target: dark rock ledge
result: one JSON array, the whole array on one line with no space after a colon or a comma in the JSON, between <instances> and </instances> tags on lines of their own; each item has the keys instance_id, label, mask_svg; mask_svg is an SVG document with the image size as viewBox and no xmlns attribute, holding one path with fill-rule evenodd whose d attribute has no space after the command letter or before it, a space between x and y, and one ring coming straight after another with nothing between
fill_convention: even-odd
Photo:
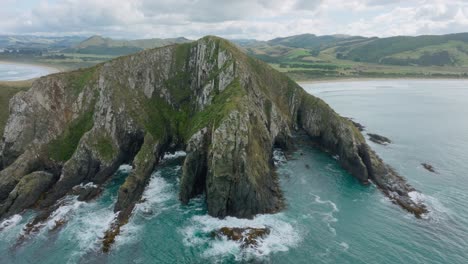
<instances>
[{"instance_id":1,"label":"dark rock ledge","mask_svg":"<svg viewBox=\"0 0 468 264\"><path fill-rule=\"evenodd\" d=\"M211 236L213 238L217 238L219 239L225 237L229 240L236 241L240 243L242 248L246 248L250 247L253 248L257 247L260 239L263 239L269 235L271 231L268 227L261 228L243 227L245 228L233 227L223 227L219 229L212 231Z\"/></svg>"},{"instance_id":2,"label":"dark rock ledge","mask_svg":"<svg viewBox=\"0 0 468 264\"><path fill-rule=\"evenodd\" d=\"M368 133L367 135L369 136L369 140L377 144L384 145L386 145L392 143L392 142L389 138L376 134Z\"/></svg>"}]
</instances>

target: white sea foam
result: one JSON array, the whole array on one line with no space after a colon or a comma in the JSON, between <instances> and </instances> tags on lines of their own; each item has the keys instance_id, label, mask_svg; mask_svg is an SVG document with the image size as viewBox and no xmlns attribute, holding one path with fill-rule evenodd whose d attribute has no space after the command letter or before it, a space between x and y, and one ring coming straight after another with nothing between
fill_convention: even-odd
<instances>
[{"instance_id":1,"label":"white sea foam","mask_svg":"<svg viewBox=\"0 0 468 264\"><path fill-rule=\"evenodd\" d=\"M115 219L116 215L110 208L105 208L94 210L94 206L90 206L90 212L92 209L92 213L81 212L73 221L69 226L70 228L69 233L79 242L79 246L81 250L87 250L99 248L101 245L101 240L104 236L105 231L108 229L112 221Z\"/></svg>"},{"instance_id":2,"label":"white sea foam","mask_svg":"<svg viewBox=\"0 0 468 264\"><path fill-rule=\"evenodd\" d=\"M61 211L66 212L64 217L67 219L67 223L62 233L71 238L78 243L77 245L78 249L71 254L68 263L77 263L82 256L93 251L99 251L102 245L102 241L105 232L117 215L113 211L111 206L104 207L97 202L88 203L77 201L66 208L62 208Z\"/></svg>"},{"instance_id":3,"label":"white sea foam","mask_svg":"<svg viewBox=\"0 0 468 264\"><path fill-rule=\"evenodd\" d=\"M341 242L340 245L343 249L345 251L347 251L349 248L349 244L348 244L345 242Z\"/></svg>"},{"instance_id":4,"label":"white sea foam","mask_svg":"<svg viewBox=\"0 0 468 264\"><path fill-rule=\"evenodd\" d=\"M127 164L124 164L120 166L118 170L119 171L123 173L130 173L133 168L132 166Z\"/></svg>"},{"instance_id":5,"label":"white sea foam","mask_svg":"<svg viewBox=\"0 0 468 264\"><path fill-rule=\"evenodd\" d=\"M412 201L418 204L423 203L424 201L424 196L423 194L416 191L412 191L408 193L408 194Z\"/></svg>"},{"instance_id":6,"label":"white sea foam","mask_svg":"<svg viewBox=\"0 0 468 264\"><path fill-rule=\"evenodd\" d=\"M79 201L77 200L77 196L67 196L61 201L62 205L55 210L50 216L46 223L46 225L49 229L53 229L56 227L57 223L63 221L67 222L70 218L72 213L76 211L79 207L85 204L85 202Z\"/></svg>"},{"instance_id":7,"label":"white sea foam","mask_svg":"<svg viewBox=\"0 0 468 264\"><path fill-rule=\"evenodd\" d=\"M11 228L16 226L22 219L22 216L18 214L16 214L6 219L0 223L0 231L3 231Z\"/></svg>"},{"instance_id":8,"label":"white sea foam","mask_svg":"<svg viewBox=\"0 0 468 264\"><path fill-rule=\"evenodd\" d=\"M175 159L180 157L184 157L188 154L184 151L176 151L173 153L166 152L164 155L163 160Z\"/></svg>"},{"instance_id":9,"label":"white sea foam","mask_svg":"<svg viewBox=\"0 0 468 264\"><path fill-rule=\"evenodd\" d=\"M450 209L449 209L442 204L437 198L432 196L423 194L416 191L413 191L408 193L409 197L416 203L420 203L426 205L427 208L429 212L427 214L423 215L423 218L429 219L431 220L438 221L444 218L449 214L451 213Z\"/></svg>"},{"instance_id":10,"label":"white sea foam","mask_svg":"<svg viewBox=\"0 0 468 264\"><path fill-rule=\"evenodd\" d=\"M89 182L85 184L83 183L82 183L79 185L78 186L82 188L98 188L99 186L92 182Z\"/></svg>"},{"instance_id":11,"label":"white sea foam","mask_svg":"<svg viewBox=\"0 0 468 264\"><path fill-rule=\"evenodd\" d=\"M129 243L133 243L138 237L146 221L138 222L137 219L142 217L145 219L152 218L158 215L165 210L169 209L167 202L177 198L171 184L161 177L161 171L157 171L152 174L151 178L142 195L142 202L135 205L134 211L128 224L124 225L121 229L121 233L116 239L116 247ZM176 167L173 169L181 169Z\"/></svg>"},{"instance_id":12,"label":"white sea foam","mask_svg":"<svg viewBox=\"0 0 468 264\"><path fill-rule=\"evenodd\" d=\"M203 253L203 257L209 258L226 257L233 257L237 260L265 257L274 252L287 251L292 247L296 246L302 239L298 232L283 213L272 215L257 215L253 220L245 219L240 219L233 217L228 217L224 219L215 218L207 215L199 216L195 216L191 218L190 225L180 230L184 238L184 245L191 247L202 247L207 249ZM270 229L270 234L262 239L258 239L258 247L252 247L242 248L240 242L231 241L224 239L212 239L209 234L213 231L223 227L241 227L264 228L266 227Z\"/></svg>"},{"instance_id":13,"label":"white sea foam","mask_svg":"<svg viewBox=\"0 0 468 264\"><path fill-rule=\"evenodd\" d=\"M142 202L136 205L136 210L140 212L144 215L153 217L159 214L165 207L165 202L176 197L172 189L172 185L168 183L165 179L161 177L161 171L156 171L152 176L146 188L142 195Z\"/></svg>"},{"instance_id":14,"label":"white sea foam","mask_svg":"<svg viewBox=\"0 0 468 264\"><path fill-rule=\"evenodd\" d=\"M339 220L338 219L334 217L334 213L339 212L337 205L333 202L329 200L322 200L320 196L314 194L310 194L314 197L314 202L321 205L326 205L330 207L331 211L322 212L322 211L316 213L322 216L322 220L327 226L327 227L332 234L336 236L336 230L332 225L332 224L337 222Z\"/></svg>"},{"instance_id":15,"label":"white sea foam","mask_svg":"<svg viewBox=\"0 0 468 264\"><path fill-rule=\"evenodd\" d=\"M320 196L313 194L311 195L314 196L314 201L319 204L326 204L330 205L331 209L332 207L332 212L338 212L339 210L336 204L329 200L323 201Z\"/></svg>"}]
</instances>

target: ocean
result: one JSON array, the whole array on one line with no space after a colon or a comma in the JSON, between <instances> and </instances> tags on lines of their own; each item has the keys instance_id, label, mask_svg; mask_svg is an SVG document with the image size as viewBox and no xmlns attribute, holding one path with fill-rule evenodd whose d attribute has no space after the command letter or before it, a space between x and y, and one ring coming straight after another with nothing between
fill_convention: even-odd
<instances>
[{"instance_id":1,"label":"ocean","mask_svg":"<svg viewBox=\"0 0 468 264\"><path fill-rule=\"evenodd\" d=\"M390 138L393 142L386 147L368 142L376 152L402 175L420 192L415 195L415 199L422 199L431 211L420 220L392 203L374 186L364 186L343 170L333 158L309 146L298 146L297 150L286 158L280 150L275 150L275 160L288 207L280 213L272 215L259 215L251 220L228 218L222 220L208 216L202 196L194 199L186 206L181 206L177 198L183 153L170 154L155 171L144 193L143 202L137 205L134 214L117 239L109 254L100 253L101 240L104 232L114 217L113 208L118 188L132 168L128 165L122 166L109 182L103 194L91 203L79 202L72 196L64 197L63 204L36 233L17 245L17 240L24 226L35 214L31 211L16 215L0 223L0 263L386 263L390 264L399 263L468 263L468 130L468 81L452 80L384 80L378 81L334 82L301 85L310 93L323 99L341 115L352 118L366 127L365 133L376 133ZM210 237L211 231L224 226L241 227L268 227L272 232L254 248L242 248L238 243ZM54 231L55 220L66 219L63 228ZM420 163L427 163L434 166L436 174L425 170Z\"/></svg>"},{"instance_id":2,"label":"ocean","mask_svg":"<svg viewBox=\"0 0 468 264\"><path fill-rule=\"evenodd\" d=\"M53 73L58 71L57 70L47 67L35 65L25 64L20 63L0 62L0 81L15 81L26 80L39 77Z\"/></svg>"}]
</instances>

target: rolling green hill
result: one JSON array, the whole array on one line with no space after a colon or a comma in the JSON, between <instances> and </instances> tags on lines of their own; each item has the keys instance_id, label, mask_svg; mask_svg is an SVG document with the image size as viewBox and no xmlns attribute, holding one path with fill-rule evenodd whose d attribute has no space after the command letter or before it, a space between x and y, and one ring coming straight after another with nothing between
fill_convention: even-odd
<instances>
[{"instance_id":1,"label":"rolling green hill","mask_svg":"<svg viewBox=\"0 0 468 264\"><path fill-rule=\"evenodd\" d=\"M75 46L62 51L65 53L93 54L98 55L106 55L115 56L126 55L147 49L165 46L178 43L184 43L191 41L183 37L177 38L162 39L158 38L151 39L129 40L117 40L109 38L105 38L101 36L92 36Z\"/></svg>"},{"instance_id":2,"label":"rolling green hill","mask_svg":"<svg viewBox=\"0 0 468 264\"><path fill-rule=\"evenodd\" d=\"M308 34L273 39L268 41L256 41L252 40L236 41L238 45L243 47L248 53L271 64L279 70L288 73L292 78L299 79L342 77L468 77L468 33L457 34L408 37L410 36L400 36L385 38L374 37L370 38L342 35L319 36Z\"/></svg>"},{"instance_id":3,"label":"rolling green hill","mask_svg":"<svg viewBox=\"0 0 468 264\"><path fill-rule=\"evenodd\" d=\"M75 36L53 37L32 36L28 35L0 35L0 48L4 49L5 48L26 49L24 48L33 49L53 49L70 47L79 43L85 39L84 37Z\"/></svg>"}]
</instances>

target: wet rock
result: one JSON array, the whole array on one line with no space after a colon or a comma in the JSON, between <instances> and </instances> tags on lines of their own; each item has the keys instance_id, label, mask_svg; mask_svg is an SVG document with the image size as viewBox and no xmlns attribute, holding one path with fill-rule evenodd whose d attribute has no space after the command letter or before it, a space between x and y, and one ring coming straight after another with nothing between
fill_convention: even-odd
<instances>
[{"instance_id":1,"label":"wet rock","mask_svg":"<svg viewBox=\"0 0 468 264\"><path fill-rule=\"evenodd\" d=\"M386 145L391 143L391 140L389 138L376 134L368 133L369 139L370 140L375 143L378 144L382 145Z\"/></svg>"},{"instance_id":2,"label":"wet rock","mask_svg":"<svg viewBox=\"0 0 468 264\"><path fill-rule=\"evenodd\" d=\"M114 222L109 229L105 232L104 237L102 243L102 250L104 253L108 253L112 245L115 241L116 236L121 233L120 232L121 224L117 222Z\"/></svg>"},{"instance_id":3,"label":"wet rock","mask_svg":"<svg viewBox=\"0 0 468 264\"><path fill-rule=\"evenodd\" d=\"M204 192L206 188L206 177L208 165L207 162L207 158L210 136L207 128L203 128L192 136L187 145L187 152L189 153L186 158L182 168L184 177L182 177L180 186L179 197L180 201L184 204L188 203L190 199Z\"/></svg>"},{"instance_id":4,"label":"wet rock","mask_svg":"<svg viewBox=\"0 0 468 264\"><path fill-rule=\"evenodd\" d=\"M431 165L427 163L421 163L421 164L423 167L424 168L428 171L434 173L436 173L435 168Z\"/></svg>"},{"instance_id":5,"label":"wet rock","mask_svg":"<svg viewBox=\"0 0 468 264\"><path fill-rule=\"evenodd\" d=\"M247 227L243 228L231 227L224 227L219 229L212 232L211 235L214 238L221 238L225 237L229 240L240 242L242 248L250 247L254 247L258 246L259 240L267 237L270 233L270 228L267 227L263 228L257 228Z\"/></svg>"},{"instance_id":6,"label":"wet rock","mask_svg":"<svg viewBox=\"0 0 468 264\"><path fill-rule=\"evenodd\" d=\"M85 201L87 202L92 200L99 196L102 192L102 188L92 183L89 183L85 185L80 185L73 187L72 192L73 195L77 195L78 197L78 201Z\"/></svg>"},{"instance_id":7,"label":"wet rock","mask_svg":"<svg viewBox=\"0 0 468 264\"><path fill-rule=\"evenodd\" d=\"M33 207L44 192L54 183L55 179L53 175L49 173L45 172L35 172L21 178L19 182L11 192L8 197L0 206L0 216L3 212L6 216L15 214L20 212L24 209Z\"/></svg>"},{"instance_id":8,"label":"wet rock","mask_svg":"<svg viewBox=\"0 0 468 264\"><path fill-rule=\"evenodd\" d=\"M67 222L66 219L62 219L64 218L56 220L55 220L53 225L50 229L51 232L55 232L62 228L66 223Z\"/></svg>"},{"instance_id":9,"label":"wet rock","mask_svg":"<svg viewBox=\"0 0 468 264\"><path fill-rule=\"evenodd\" d=\"M28 240L32 235L36 234L45 226L45 222L51 215L58 206L57 204L57 207L51 208L53 207L46 209L48 210L39 211L38 215L37 215L30 221L24 226L20 235L17 239L15 244L12 248L16 248L20 246Z\"/></svg>"},{"instance_id":10,"label":"wet rock","mask_svg":"<svg viewBox=\"0 0 468 264\"><path fill-rule=\"evenodd\" d=\"M361 124L355 121L353 120L355 119L350 118L346 118L357 128L358 128L359 131L362 132L365 130L365 126L364 126Z\"/></svg>"}]
</instances>

